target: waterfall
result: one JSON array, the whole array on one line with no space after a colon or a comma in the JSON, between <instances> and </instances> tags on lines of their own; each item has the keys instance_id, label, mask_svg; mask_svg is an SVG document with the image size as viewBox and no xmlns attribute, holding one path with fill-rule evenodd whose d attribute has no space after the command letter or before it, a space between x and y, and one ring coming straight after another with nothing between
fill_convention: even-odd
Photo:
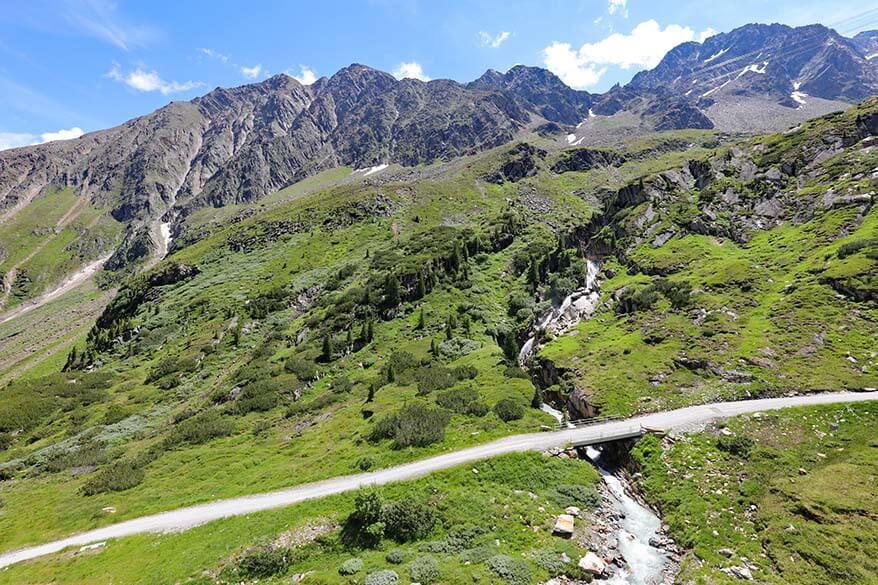
<instances>
[{"instance_id":1,"label":"waterfall","mask_svg":"<svg viewBox=\"0 0 878 585\"><path fill-rule=\"evenodd\" d=\"M573 319L577 319L583 315L589 315L596 309L599 298L597 276L601 267L597 261L587 260L586 275L586 282L584 287L566 296L558 309L550 309L541 320L536 320L539 325L532 328L532 332L520 350L518 357L519 362L523 367L535 351L536 337L538 331L547 329L558 324L561 320L565 318L571 306L575 309Z\"/></svg>"}]
</instances>

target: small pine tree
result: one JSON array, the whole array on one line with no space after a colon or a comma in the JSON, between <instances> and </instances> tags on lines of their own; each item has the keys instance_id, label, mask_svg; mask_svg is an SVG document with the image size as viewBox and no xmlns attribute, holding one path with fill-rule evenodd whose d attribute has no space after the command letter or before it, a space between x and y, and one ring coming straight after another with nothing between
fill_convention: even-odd
<instances>
[{"instance_id":1,"label":"small pine tree","mask_svg":"<svg viewBox=\"0 0 878 585\"><path fill-rule=\"evenodd\" d=\"M373 323L371 320L367 323L367 334L366 338L367 342L372 342L374 338L374 334Z\"/></svg>"},{"instance_id":2,"label":"small pine tree","mask_svg":"<svg viewBox=\"0 0 878 585\"><path fill-rule=\"evenodd\" d=\"M353 339L352 326L348 328L346 340L346 344L349 352L352 349L353 345Z\"/></svg>"},{"instance_id":3,"label":"small pine tree","mask_svg":"<svg viewBox=\"0 0 878 585\"><path fill-rule=\"evenodd\" d=\"M423 298L426 294L426 285L423 273L419 273L417 282L416 295L418 299Z\"/></svg>"},{"instance_id":4,"label":"small pine tree","mask_svg":"<svg viewBox=\"0 0 878 585\"><path fill-rule=\"evenodd\" d=\"M332 355L332 346L330 338L327 334L323 337L322 352L322 359L327 362L331 361Z\"/></svg>"},{"instance_id":5,"label":"small pine tree","mask_svg":"<svg viewBox=\"0 0 878 585\"><path fill-rule=\"evenodd\" d=\"M447 320L446 323L445 331L445 335L447 340L451 340L453 337L453 328L450 320Z\"/></svg>"},{"instance_id":6,"label":"small pine tree","mask_svg":"<svg viewBox=\"0 0 878 585\"><path fill-rule=\"evenodd\" d=\"M465 335L469 338L471 331L471 323L470 319L468 315L464 315L462 319L462 327Z\"/></svg>"},{"instance_id":7,"label":"small pine tree","mask_svg":"<svg viewBox=\"0 0 878 585\"><path fill-rule=\"evenodd\" d=\"M386 376L387 374L387 383L393 383L395 380L395 375L394 370L392 365L390 365L387 369Z\"/></svg>"},{"instance_id":8,"label":"small pine tree","mask_svg":"<svg viewBox=\"0 0 878 585\"><path fill-rule=\"evenodd\" d=\"M366 402L369 403L374 401L374 398L376 390L376 385L373 383L369 385L367 397Z\"/></svg>"},{"instance_id":9,"label":"small pine tree","mask_svg":"<svg viewBox=\"0 0 878 585\"><path fill-rule=\"evenodd\" d=\"M418 330L424 330L426 325L425 320L425 316L424 309L422 306L419 313L419 315L417 327Z\"/></svg>"},{"instance_id":10,"label":"small pine tree","mask_svg":"<svg viewBox=\"0 0 878 585\"><path fill-rule=\"evenodd\" d=\"M506 356L509 361L515 363L518 357L519 351L520 350L517 339L513 333L507 335L505 344L504 348L504 352Z\"/></svg>"},{"instance_id":11,"label":"small pine tree","mask_svg":"<svg viewBox=\"0 0 878 585\"><path fill-rule=\"evenodd\" d=\"M400 289L400 285L397 277L392 274L388 274L385 279L384 288L384 303L387 308L392 308L397 306L401 302Z\"/></svg>"},{"instance_id":12,"label":"small pine tree","mask_svg":"<svg viewBox=\"0 0 878 585\"><path fill-rule=\"evenodd\" d=\"M431 338L431 341L430 352L434 357L438 357L439 353L438 343L437 345L435 338Z\"/></svg>"},{"instance_id":13,"label":"small pine tree","mask_svg":"<svg viewBox=\"0 0 878 585\"><path fill-rule=\"evenodd\" d=\"M539 269L536 258L532 258L529 268L528 279L528 283L530 284L532 291L536 289L538 285L540 280Z\"/></svg>"}]
</instances>

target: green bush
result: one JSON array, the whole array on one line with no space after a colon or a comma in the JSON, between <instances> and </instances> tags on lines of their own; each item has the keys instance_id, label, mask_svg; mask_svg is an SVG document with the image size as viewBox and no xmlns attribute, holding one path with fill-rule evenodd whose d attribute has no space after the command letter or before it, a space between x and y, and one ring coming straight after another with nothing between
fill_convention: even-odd
<instances>
[{"instance_id":1,"label":"green bush","mask_svg":"<svg viewBox=\"0 0 878 585\"><path fill-rule=\"evenodd\" d=\"M380 490L371 485L359 489L354 499L354 510L347 518L344 524L341 537L343 542L350 546L372 547L378 544L384 535L384 525L382 521L383 501Z\"/></svg>"},{"instance_id":2,"label":"green bush","mask_svg":"<svg viewBox=\"0 0 878 585\"><path fill-rule=\"evenodd\" d=\"M436 402L439 406L460 414L469 414L477 416L483 416L487 413L488 407L480 402L478 392L472 388L461 388L459 389L452 389L441 393L436 396Z\"/></svg>"},{"instance_id":3,"label":"green bush","mask_svg":"<svg viewBox=\"0 0 878 585\"><path fill-rule=\"evenodd\" d=\"M440 569L439 564L436 559L430 556L422 556L413 561L409 567L409 572L412 582L420 583L423 585L429 585L439 580L440 574Z\"/></svg>"},{"instance_id":4,"label":"green bush","mask_svg":"<svg viewBox=\"0 0 878 585\"><path fill-rule=\"evenodd\" d=\"M291 561L291 554L289 550L285 548L262 547L251 551L246 554L238 561L237 566L239 576L244 578L251 579L267 578L285 572Z\"/></svg>"},{"instance_id":5,"label":"green bush","mask_svg":"<svg viewBox=\"0 0 878 585\"><path fill-rule=\"evenodd\" d=\"M385 536L401 543L423 539L433 529L436 520L432 508L409 497L405 497L384 507L381 516L381 520L385 526Z\"/></svg>"},{"instance_id":6,"label":"green bush","mask_svg":"<svg viewBox=\"0 0 878 585\"><path fill-rule=\"evenodd\" d=\"M339 574L344 576L356 574L362 570L364 565L362 559L354 557L347 560L343 562L340 566L338 570Z\"/></svg>"},{"instance_id":7,"label":"green bush","mask_svg":"<svg viewBox=\"0 0 878 585\"><path fill-rule=\"evenodd\" d=\"M753 446L753 440L747 436L741 435L728 436L722 434L717 440L717 448L722 451L741 457L747 457Z\"/></svg>"},{"instance_id":8,"label":"green bush","mask_svg":"<svg viewBox=\"0 0 878 585\"><path fill-rule=\"evenodd\" d=\"M445 429L450 421L450 415L447 410L430 408L420 403L416 403L405 407L395 413L383 417L377 421L369 436L370 440L374 441L392 438L394 448L403 448L411 446L421 447L444 440Z\"/></svg>"},{"instance_id":9,"label":"green bush","mask_svg":"<svg viewBox=\"0 0 878 585\"><path fill-rule=\"evenodd\" d=\"M507 398L499 401L495 404L493 409L496 415L504 422L509 422L523 418L525 411L525 407L517 401Z\"/></svg>"},{"instance_id":10,"label":"green bush","mask_svg":"<svg viewBox=\"0 0 878 585\"><path fill-rule=\"evenodd\" d=\"M399 576L395 571L389 570L382 570L369 574L366 579L365 585L397 585L399 581Z\"/></svg>"},{"instance_id":11,"label":"green bush","mask_svg":"<svg viewBox=\"0 0 878 585\"><path fill-rule=\"evenodd\" d=\"M571 485L559 485L554 488L553 498L561 507L574 506L596 509L601 503L601 498L599 493L595 487L590 485L573 484Z\"/></svg>"},{"instance_id":12,"label":"green bush","mask_svg":"<svg viewBox=\"0 0 878 585\"><path fill-rule=\"evenodd\" d=\"M67 452L59 452L48 458L43 466L44 470L50 473L56 473L71 468L96 466L105 463L108 459L107 455L101 445L95 443L82 446L78 449Z\"/></svg>"},{"instance_id":13,"label":"green bush","mask_svg":"<svg viewBox=\"0 0 878 585\"><path fill-rule=\"evenodd\" d=\"M655 286L651 284L625 288L620 295L617 305L617 312L621 314L632 313L650 308L659 300L659 294Z\"/></svg>"},{"instance_id":14,"label":"green bush","mask_svg":"<svg viewBox=\"0 0 878 585\"><path fill-rule=\"evenodd\" d=\"M837 254L838 258L843 259L850 255L854 254L863 249L870 248L878 248L878 238L870 238L872 239L859 240L846 243L839 247Z\"/></svg>"},{"instance_id":15,"label":"green bush","mask_svg":"<svg viewBox=\"0 0 878 585\"><path fill-rule=\"evenodd\" d=\"M527 562L522 559L511 557L507 555L495 555L487 560L486 564L491 571L507 585L530 585L532 578L532 574L530 566Z\"/></svg>"},{"instance_id":16,"label":"green bush","mask_svg":"<svg viewBox=\"0 0 878 585\"><path fill-rule=\"evenodd\" d=\"M0 451L3 451L9 448L14 442L14 438L11 434L3 431L0 435Z\"/></svg>"},{"instance_id":17,"label":"green bush","mask_svg":"<svg viewBox=\"0 0 878 585\"><path fill-rule=\"evenodd\" d=\"M238 414L245 414L251 412L265 412L273 409L279 404L280 400L274 380L270 379L266 379L251 383L243 387L234 404L234 411Z\"/></svg>"},{"instance_id":18,"label":"green bush","mask_svg":"<svg viewBox=\"0 0 878 585\"><path fill-rule=\"evenodd\" d=\"M688 306L691 301L691 295L692 287L690 283L685 281L679 282L672 282L663 278L659 278L654 281L655 288L667 297L673 308L678 309Z\"/></svg>"},{"instance_id":19,"label":"green bush","mask_svg":"<svg viewBox=\"0 0 878 585\"><path fill-rule=\"evenodd\" d=\"M409 378L416 382L418 386L418 393L422 395L428 394L436 390L447 388L452 386L459 381L474 378L478 373L477 369L471 366L452 368L448 368L434 364L420 367L412 371L410 376L403 377L402 380L407 383Z\"/></svg>"},{"instance_id":20,"label":"green bush","mask_svg":"<svg viewBox=\"0 0 878 585\"><path fill-rule=\"evenodd\" d=\"M313 380L317 377L318 371L316 364L299 356L292 356L285 361L284 368L288 373L292 373L300 380L305 381L309 381Z\"/></svg>"},{"instance_id":21,"label":"green bush","mask_svg":"<svg viewBox=\"0 0 878 585\"><path fill-rule=\"evenodd\" d=\"M385 558L388 563L397 565L402 563L405 561L406 555L405 551L400 549L395 549L388 552Z\"/></svg>"},{"instance_id":22,"label":"green bush","mask_svg":"<svg viewBox=\"0 0 878 585\"><path fill-rule=\"evenodd\" d=\"M97 472L84 484L82 489L85 496L89 496L112 491L123 491L134 487L140 484L143 480L145 476L143 470L136 466L131 462L120 462Z\"/></svg>"},{"instance_id":23,"label":"green bush","mask_svg":"<svg viewBox=\"0 0 878 585\"><path fill-rule=\"evenodd\" d=\"M186 443L194 445L204 443L219 437L227 436L233 432L234 426L232 422L222 416L215 410L209 410L201 414L194 416L175 425L166 437L164 443L165 447L170 447Z\"/></svg>"}]
</instances>

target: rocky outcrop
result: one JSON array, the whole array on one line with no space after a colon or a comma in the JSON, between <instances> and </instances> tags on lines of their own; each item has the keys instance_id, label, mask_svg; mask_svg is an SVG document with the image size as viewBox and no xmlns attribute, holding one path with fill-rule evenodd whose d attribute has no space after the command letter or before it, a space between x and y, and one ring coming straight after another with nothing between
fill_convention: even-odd
<instances>
[{"instance_id":1,"label":"rocky outcrop","mask_svg":"<svg viewBox=\"0 0 878 585\"><path fill-rule=\"evenodd\" d=\"M486 176L485 180L492 183L499 184L506 182L516 182L526 177L535 175L538 169L538 161L544 159L547 154L545 150L539 149L528 143L519 143L505 155L505 160L496 171Z\"/></svg>"},{"instance_id":2,"label":"rocky outcrop","mask_svg":"<svg viewBox=\"0 0 878 585\"><path fill-rule=\"evenodd\" d=\"M573 150L567 151L563 153L560 159L552 165L551 170L556 173L563 173L571 171L587 171L595 168L604 167L617 167L625 163L625 157L618 153L610 150L582 148Z\"/></svg>"}]
</instances>

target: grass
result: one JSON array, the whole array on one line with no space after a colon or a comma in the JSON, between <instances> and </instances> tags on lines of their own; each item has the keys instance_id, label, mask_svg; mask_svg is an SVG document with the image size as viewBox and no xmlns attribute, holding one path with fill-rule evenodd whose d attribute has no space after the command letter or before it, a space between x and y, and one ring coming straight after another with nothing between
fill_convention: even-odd
<instances>
[{"instance_id":1,"label":"grass","mask_svg":"<svg viewBox=\"0 0 878 585\"><path fill-rule=\"evenodd\" d=\"M513 454L434 474L421 480L390 485L381 489L386 502L408 497L427 502L440 521L424 540L401 544L385 541L375 549L346 548L339 540L339 527L353 508L353 493L303 503L286 509L217 521L182 533L138 536L111 541L103 548L81 553L67 552L11 567L0 573L0 583L95 583L114 582L137 583L174 583L202 579L208 583L232 574L238 560L254 547L274 542L300 541L290 556L294 560L277 575L259 580L263 583L288 583L292 575L311 572L308 579L316 583L348 583L350 579L339 574L339 566L352 557L361 558L363 567L355 576L361 581L367 573L390 569L406 576L417 559L429 556L435 560L443 582L461 582L476 579L494 583L485 561L499 553L523 559L535 579L545 579L549 573L537 563L537 557L559 560L562 551L575 560L586 553L573 542L550 535L555 516L568 503L555 492L556 485L581 485L591 489L599 480L596 472L587 462L546 458L538 454ZM466 528L474 534L466 540L448 538ZM391 550L404 561L397 565L386 560ZM323 534L311 542L307 534Z\"/></svg>"},{"instance_id":2,"label":"grass","mask_svg":"<svg viewBox=\"0 0 878 585\"><path fill-rule=\"evenodd\" d=\"M692 551L678 579L687 582L735 583L737 579L724 575L719 569L742 564L745 557L754 566L753 577L762 583L873 583L878 577L878 515L876 491L878 472L878 446L872 431L878 421L878 407L869 403L793 409L732 419L722 428L683 437L663 445L652 436L635 447L634 456L644 474L640 485L648 500L659 507L674 539ZM722 438L745 437L753 443L748 453L734 454L721 450ZM730 559L720 554L720 548L734 551Z\"/></svg>"}]
</instances>

